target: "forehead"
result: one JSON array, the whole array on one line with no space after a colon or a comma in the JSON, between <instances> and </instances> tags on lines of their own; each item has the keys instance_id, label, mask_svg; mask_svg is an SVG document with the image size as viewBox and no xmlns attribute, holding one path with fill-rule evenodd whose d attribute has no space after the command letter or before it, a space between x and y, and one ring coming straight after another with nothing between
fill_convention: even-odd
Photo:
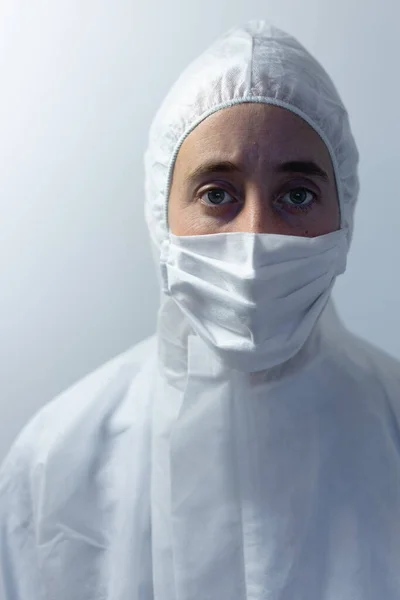
<instances>
[{"instance_id":1,"label":"forehead","mask_svg":"<svg viewBox=\"0 0 400 600\"><path fill-rule=\"evenodd\" d=\"M174 168L183 176L201 163L216 158L241 163L244 167L247 164L253 168L257 163L267 168L290 160L317 160L322 167L331 174L333 170L329 152L323 141L314 129L301 118L290 111L280 107L261 103L244 103L219 110L206 118L185 139L178 153Z\"/></svg>"}]
</instances>

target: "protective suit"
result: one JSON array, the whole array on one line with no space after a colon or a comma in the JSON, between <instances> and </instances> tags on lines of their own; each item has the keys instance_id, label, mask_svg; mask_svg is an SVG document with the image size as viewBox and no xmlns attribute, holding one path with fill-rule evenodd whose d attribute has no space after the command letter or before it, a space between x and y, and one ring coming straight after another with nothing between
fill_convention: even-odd
<instances>
[{"instance_id":1,"label":"protective suit","mask_svg":"<svg viewBox=\"0 0 400 600\"><path fill-rule=\"evenodd\" d=\"M222 36L185 70L166 98L152 124L146 156L146 215L160 277L161 301L156 335L109 362L41 409L22 431L2 466L0 477L0 568L4 600L394 600L400 598L400 371L398 362L349 333L341 323L329 298L336 276L343 272L352 233L354 206L358 195L357 153L345 108L327 74L296 40L263 21L253 21ZM201 121L214 112L240 102L264 102L286 108L307 121L323 139L332 157L341 212L341 230L320 241L284 240L279 236L247 236L244 252L224 252L217 235L206 247L200 239L180 240L168 230L167 206L174 162L183 140ZM273 303L274 280L285 300L268 327L259 321L259 298ZM196 294L206 300L212 312L202 310ZM212 311L214 299L225 310ZM240 270L228 265L238 259ZM214 275L218 266L226 278Z\"/></svg>"}]
</instances>

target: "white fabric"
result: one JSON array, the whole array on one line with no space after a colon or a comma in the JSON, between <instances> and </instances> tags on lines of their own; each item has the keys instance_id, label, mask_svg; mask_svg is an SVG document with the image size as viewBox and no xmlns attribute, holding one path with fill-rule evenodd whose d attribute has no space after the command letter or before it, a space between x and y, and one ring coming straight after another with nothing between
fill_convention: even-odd
<instances>
[{"instance_id":1,"label":"white fabric","mask_svg":"<svg viewBox=\"0 0 400 600\"><path fill-rule=\"evenodd\" d=\"M202 236L171 236L163 245L161 260L164 293L173 298L197 334L232 368L242 371L253 372L273 367L290 359L302 348L327 304L336 276L345 271L347 252L347 239L343 229L332 233L314 238L240 232L224 233Z\"/></svg>"},{"instance_id":2,"label":"white fabric","mask_svg":"<svg viewBox=\"0 0 400 600\"><path fill-rule=\"evenodd\" d=\"M44 407L21 432L0 471L0 578L3 582L2 600L387 600L400 598L400 371L398 362L351 335L342 326L330 301L301 349L292 358L273 367L250 373L228 368L226 361L200 337L174 297L162 292L157 335L109 363ZM210 112L249 99L282 103L308 120L324 136L335 167L342 213L342 234L349 243L358 188L357 154L345 110L327 75L293 38L262 22L253 22L224 36L186 70L160 110L152 127L146 159L146 213L155 249L173 241L167 229L166 212L170 175L179 144L193 127Z\"/></svg>"}]
</instances>

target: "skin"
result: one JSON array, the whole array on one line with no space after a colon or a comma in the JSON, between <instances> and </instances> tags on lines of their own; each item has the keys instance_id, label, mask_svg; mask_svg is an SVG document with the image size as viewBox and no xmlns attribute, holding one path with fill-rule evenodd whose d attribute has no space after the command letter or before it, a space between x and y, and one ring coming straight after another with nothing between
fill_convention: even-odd
<instances>
[{"instance_id":1,"label":"skin","mask_svg":"<svg viewBox=\"0 0 400 600\"><path fill-rule=\"evenodd\" d=\"M333 168L328 150L319 135L301 118L285 109L265 104L245 103L220 110L206 118L190 133L181 146L175 163L168 205L168 219L171 232L180 236L213 234L223 232L241 232L264 233L309 237L316 237L340 229L340 213ZM289 164L311 162L323 172L324 176L303 165ZM229 169L220 165L193 173L209 164L231 162Z\"/></svg>"}]
</instances>

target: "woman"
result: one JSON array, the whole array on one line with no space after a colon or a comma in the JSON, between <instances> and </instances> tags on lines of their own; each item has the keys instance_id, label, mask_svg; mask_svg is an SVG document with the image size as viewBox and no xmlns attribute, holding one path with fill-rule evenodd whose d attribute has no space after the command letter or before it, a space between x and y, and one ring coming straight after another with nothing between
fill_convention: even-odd
<instances>
[{"instance_id":1,"label":"woman","mask_svg":"<svg viewBox=\"0 0 400 600\"><path fill-rule=\"evenodd\" d=\"M1 469L0 488L1 562L6 600L101 600L194 600L302 600L393 600L400 595L400 440L398 432L400 373L398 362L346 332L329 299L336 276L344 272L352 233L354 208L358 192L358 155L345 109L327 73L294 38L262 21L253 21L224 35L186 69L165 99L152 124L146 156L146 214L161 281L161 303L156 336L113 360L43 408L21 433Z\"/></svg>"}]
</instances>

